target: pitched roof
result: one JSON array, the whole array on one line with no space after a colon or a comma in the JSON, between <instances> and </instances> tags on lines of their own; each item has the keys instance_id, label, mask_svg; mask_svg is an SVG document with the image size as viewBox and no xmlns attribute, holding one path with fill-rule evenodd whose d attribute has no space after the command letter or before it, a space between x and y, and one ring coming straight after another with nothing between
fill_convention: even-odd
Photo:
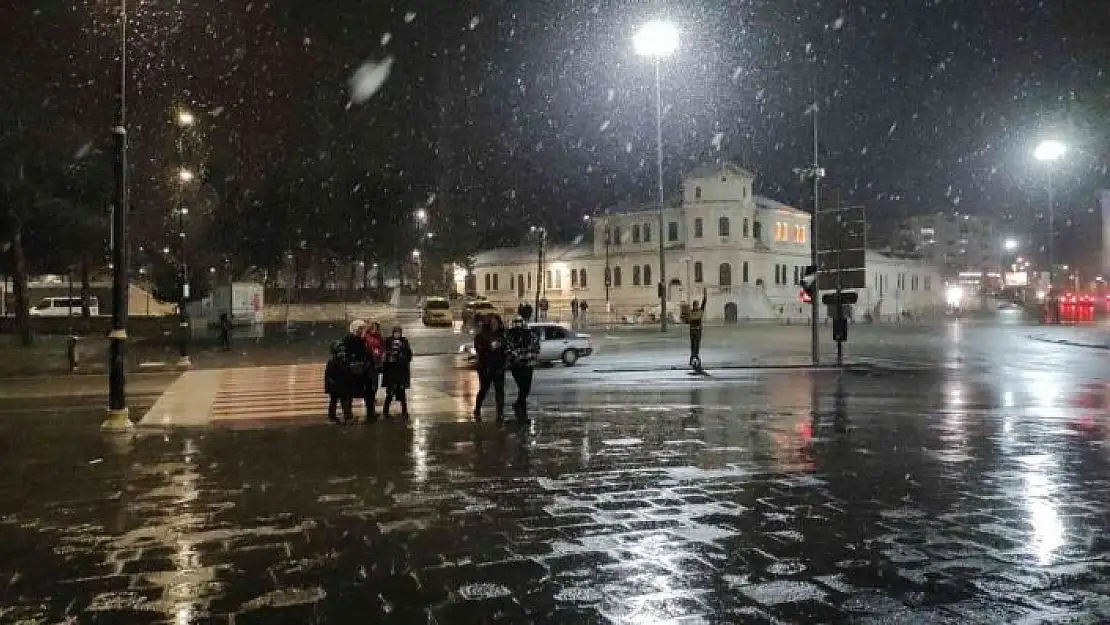
<instances>
[{"instance_id":1,"label":"pitched roof","mask_svg":"<svg viewBox=\"0 0 1110 625\"><path fill-rule=\"evenodd\" d=\"M523 246L506 247L480 252L474 256L474 263L476 267L483 266L527 263L537 260L539 248L535 245L521 245ZM594 251L589 243L580 243L576 245L550 245L545 248L545 262L571 261L590 257Z\"/></svg>"},{"instance_id":2,"label":"pitched roof","mask_svg":"<svg viewBox=\"0 0 1110 625\"><path fill-rule=\"evenodd\" d=\"M801 214L809 216L808 212L763 196L756 195L753 199L757 207L768 210L782 210Z\"/></svg>"},{"instance_id":3,"label":"pitched roof","mask_svg":"<svg viewBox=\"0 0 1110 625\"><path fill-rule=\"evenodd\" d=\"M708 163L697 166L692 169L683 176L684 179L702 179L716 176L722 173L744 176L751 178L755 178L755 174L733 163L727 161L720 163Z\"/></svg>"}]
</instances>

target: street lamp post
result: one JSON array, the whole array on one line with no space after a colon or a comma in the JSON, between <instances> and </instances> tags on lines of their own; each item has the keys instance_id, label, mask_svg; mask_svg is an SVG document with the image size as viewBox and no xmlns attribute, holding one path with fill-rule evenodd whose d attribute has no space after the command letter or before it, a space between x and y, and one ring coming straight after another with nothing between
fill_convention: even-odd
<instances>
[{"instance_id":1,"label":"street lamp post","mask_svg":"<svg viewBox=\"0 0 1110 625\"><path fill-rule=\"evenodd\" d=\"M660 276L659 281L660 315L661 331L667 331L667 299L665 245L666 235L664 215L664 192L663 169L661 72L662 59L672 54L678 47L679 35L675 25L661 21L652 21L644 25L635 35L633 43L636 52L653 60L655 73L656 117L656 139L659 251Z\"/></svg>"},{"instance_id":2,"label":"street lamp post","mask_svg":"<svg viewBox=\"0 0 1110 625\"><path fill-rule=\"evenodd\" d=\"M1055 228L1054 224L1055 218L1055 206L1053 172L1053 164L1065 155L1067 150L1065 145L1057 140L1049 139L1041 142L1034 151L1034 157L1039 161L1047 163L1047 188L1049 231L1047 250L1050 289L1054 286L1055 264L1055 241Z\"/></svg>"},{"instance_id":3,"label":"street lamp post","mask_svg":"<svg viewBox=\"0 0 1110 625\"><path fill-rule=\"evenodd\" d=\"M534 312L534 319L540 320L540 311L541 299L545 289L545 259L546 229L543 227L538 227L532 226L532 232L537 236L538 242L538 254L537 277Z\"/></svg>"},{"instance_id":4,"label":"street lamp post","mask_svg":"<svg viewBox=\"0 0 1110 625\"><path fill-rule=\"evenodd\" d=\"M120 69L115 117L112 130L115 152L115 185L112 215L111 257L112 261L112 323L109 335L109 401L107 417L101 428L107 430L126 430L133 427L126 403L126 385L125 362L127 331L129 276L127 240L127 214L130 208L128 180L126 106L127 64L127 9L126 0L120 0Z\"/></svg>"},{"instance_id":5,"label":"street lamp post","mask_svg":"<svg viewBox=\"0 0 1110 625\"><path fill-rule=\"evenodd\" d=\"M177 223L179 243L179 311L179 366L186 367L191 365L188 348L190 329L187 307L188 300L190 293L187 252L186 217L188 212L184 202L184 186L194 179L194 175L190 170L182 168L178 173L180 183L177 214Z\"/></svg>"}]
</instances>

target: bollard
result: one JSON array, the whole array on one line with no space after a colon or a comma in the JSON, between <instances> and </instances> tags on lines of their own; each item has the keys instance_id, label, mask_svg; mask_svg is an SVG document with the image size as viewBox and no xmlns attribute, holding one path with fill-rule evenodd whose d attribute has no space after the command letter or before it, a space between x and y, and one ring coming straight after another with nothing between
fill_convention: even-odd
<instances>
[{"instance_id":1,"label":"bollard","mask_svg":"<svg viewBox=\"0 0 1110 625\"><path fill-rule=\"evenodd\" d=\"M75 335L69 335L66 340L66 348L69 371L71 373L75 372L79 364L78 349L77 351L78 341L78 337Z\"/></svg>"}]
</instances>

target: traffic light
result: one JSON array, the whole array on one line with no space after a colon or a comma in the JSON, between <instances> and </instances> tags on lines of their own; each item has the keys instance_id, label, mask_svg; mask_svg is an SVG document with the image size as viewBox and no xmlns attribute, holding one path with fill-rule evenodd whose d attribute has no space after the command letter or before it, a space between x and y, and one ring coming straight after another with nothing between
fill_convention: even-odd
<instances>
[{"instance_id":1,"label":"traffic light","mask_svg":"<svg viewBox=\"0 0 1110 625\"><path fill-rule=\"evenodd\" d=\"M817 294L817 274L816 267L811 265L804 268L803 274L801 280L802 292L801 290L800 297L803 302L814 302Z\"/></svg>"}]
</instances>

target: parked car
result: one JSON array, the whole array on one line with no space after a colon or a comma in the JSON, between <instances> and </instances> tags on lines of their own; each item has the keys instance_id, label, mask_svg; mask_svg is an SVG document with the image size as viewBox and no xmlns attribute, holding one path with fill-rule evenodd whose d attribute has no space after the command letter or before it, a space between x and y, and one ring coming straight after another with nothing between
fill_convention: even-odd
<instances>
[{"instance_id":1,"label":"parked car","mask_svg":"<svg viewBox=\"0 0 1110 625\"><path fill-rule=\"evenodd\" d=\"M530 329L537 334L540 345L539 364L551 364L559 362L568 367L574 366L580 358L590 356L594 351L590 335L577 332L559 324L551 322L540 322L529 325ZM459 353L465 356L468 365L475 364L476 356L473 344L468 343L459 346Z\"/></svg>"},{"instance_id":2,"label":"parked car","mask_svg":"<svg viewBox=\"0 0 1110 625\"><path fill-rule=\"evenodd\" d=\"M462 313L463 327L473 330L481 323L485 316L499 313L498 309L491 303L485 300L475 300L467 303L464 308Z\"/></svg>"},{"instance_id":3,"label":"parked car","mask_svg":"<svg viewBox=\"0 0 1110 625\"><path fill-rule=\"evenodd\" d=\"M453 319L450 303L447 299L440 297L428 297L423 303L421 310L421 319L424 326L451 326Z\"/></svg>"}]
</instances>

